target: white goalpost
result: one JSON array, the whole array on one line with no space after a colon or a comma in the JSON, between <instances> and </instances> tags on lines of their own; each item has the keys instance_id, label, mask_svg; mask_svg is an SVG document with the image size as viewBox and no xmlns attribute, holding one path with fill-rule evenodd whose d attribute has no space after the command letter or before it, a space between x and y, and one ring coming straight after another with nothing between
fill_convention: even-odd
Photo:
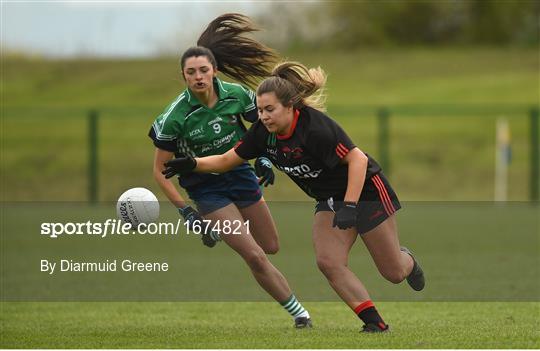
<instances>
[{"instance_id":1,"label":"white goalpost","mask_svg":"<svg viewBox=\"0 0 540 351\"><path fill-rule=\"evenodd\" d=\"M511 161L511 143L510 145L511 138L509 125L507 118L498 118L496 125L496 137L495 160L495 176L494 197L494 201L499 202L506 202L508 197L508 168Z\"/></svg>"}]
</instances>

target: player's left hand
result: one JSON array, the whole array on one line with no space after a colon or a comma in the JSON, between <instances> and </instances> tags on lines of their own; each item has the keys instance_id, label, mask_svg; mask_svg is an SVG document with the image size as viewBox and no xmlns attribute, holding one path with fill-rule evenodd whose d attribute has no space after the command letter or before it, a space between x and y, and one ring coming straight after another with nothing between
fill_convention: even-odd
<instances>
[{"instance_id":1,"label":"player's left hand","mask_svg":"<svg viewBox=\"0 0 540 351\"><path fill-rule=\"evenodd\" d=\"M192 207L188 205L182 208L178 208L179 212L183 217L188 229L193 232L197 232L196 226L209 230L208 232L204 230L201 231L202 236L201 236L203 244L211 248L216 245L217 241L214 237L217 237L219 240L219 233L215 233L213 238L211 234L212 229L207 226L204 226L204 220L200 214Z\"/></svg>"},{"instance_id":2,"label":"player's left hand","mask_svg":"<svg viewBox=\"0 0 540 351\"><path fill-rule=\"evenodd\" d=\"M195 159L191 156L182 157L176 158L164 163L165 168L161 173L168 179L172 177L177 174L181 175L190 172L196 168L197 163Z\"/></svg>"},{"instance_id":3,"label":"player's left hand","mask_svg":"<svg viewBox=\"0 0 540 351\"><path fill-rule=\"evenodd\" d=\"M275 175L272 169L272 163L268 158L264 157L258 157L255 162L255 172L259 180L259 185L263 185L266 187L273 184L275 179Z\"/></svg>"},{"instance_id":4,"label":"player's left hand","mask_svg":"<svg viewBox=\"0 0 540 351\"><path fill-rule=\"evenodd\" d=\"M353 202L343 202L343 206L336 212L333 221L333 227L337 227L343 230L350 228L356 225L357 208L357 204Z\"/></svg>"}]
</instances>

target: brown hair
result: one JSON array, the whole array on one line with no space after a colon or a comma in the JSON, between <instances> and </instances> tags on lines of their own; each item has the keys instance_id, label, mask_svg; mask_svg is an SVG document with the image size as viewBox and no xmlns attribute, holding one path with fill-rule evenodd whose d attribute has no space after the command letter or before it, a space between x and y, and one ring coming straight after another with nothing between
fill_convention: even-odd
<instances>
[{"instance_id":1,"label":"brown hair","mask_svg":"<svg viewBox=\"0 0 540 351\"><path fill-rule=\"evenodd\" d=\"M257 95L259 96L265 93L274 92L282 105L297 108L308 106L315 108L324 112L326 109L325 103L326 97L324 90L327 77L325 73L320 67L314 68L308 68L300 63L296 62L282 62L275 67L272 72L271 77L267 78L261 83L257 89Z\"/></svg>"},{"instance_id":2,"label":"brown hair","mask_svg":"<svg viewBox=\"0 0 540 351\"><path fill-rule=\"evenodd\" d=\"M276 52L255 40L244 35L258 30L247 16L235 13L229 13L220 16L213 20L202 33L197 42L197 46L189 48L182 56L181 61L182 71L187 58L201 56L207 57L213 67L229 77L249 86L255 86L259 78L269 77L270 73L270 65L276 61Z\"/></svg>"}]
</instances>

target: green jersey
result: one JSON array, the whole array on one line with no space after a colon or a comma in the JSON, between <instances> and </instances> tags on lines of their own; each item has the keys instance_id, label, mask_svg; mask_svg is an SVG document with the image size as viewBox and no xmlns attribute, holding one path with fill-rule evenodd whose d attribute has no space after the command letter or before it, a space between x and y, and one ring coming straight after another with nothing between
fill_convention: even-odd
<instances>
[{"instance_id":1,"label":"green jersey","mask_svg":"<svg viewBox=\"0 0 540 351\"><path fill-rule=\"evenodd\" d=\"M216 104L211 108L202 104L188 88L182 93L157 118L153 124L149 134L158 148L173 152L177 155L189 155L193 157L201 157L225 153L237 143L245 133L246 129L242 122L241 118L254 122L257 118L254 92L238 84L230 83L214 78L214 87L218 97Z\"/></svg>"},{"instance_id":2,"label":"green jersey","mask_svg":"<svg viewBox=\"0 0 540 351\"><path fill-rule=\"evenodd\" d=\"M194 157L202 157L212 155L222 154L233 148L242 137L246 130L241 118L254 123L258 118L254 92L238 84L230 83L214 78L214 88L218 96L218 100L214 106L210 108L202 104L188 88L184 91L157 117L149 131L149 135L156 147L163 150L174 152L176 157L187 155ZM191 173L180 177L180 185L185 188L191 187L204 182L212 182L214 178L222 176L217 174ZM246 162L232 171L245 170L251 166Z\"/></svg>"}]
</instances>

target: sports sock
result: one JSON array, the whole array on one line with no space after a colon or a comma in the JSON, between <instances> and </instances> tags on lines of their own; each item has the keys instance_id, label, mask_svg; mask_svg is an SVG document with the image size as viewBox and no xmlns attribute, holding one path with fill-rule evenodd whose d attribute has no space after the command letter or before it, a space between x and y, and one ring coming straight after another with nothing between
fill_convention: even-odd
<instances>
[{"instance_id":1,"label":"sports sock","mask_svg":"<svg viewBox=\"0 0 540 351\"><path fill-rule=\"evenodd\" d=\"M303 317L310 318L310 316L308 312L300 303L297 299L293 293L288 299L283 302L280 302L280 303L290 315L294 318Z\"/></svg>"},{"instance_id":2,"label":"sports sock","mask_svg":"<svg viewBox=\"0 0 540 351\"><path fill-rule=\"evenodd\" d=\"M371 300L367 300L358 305L354 310L354 311L362 321L366 324L374 324L378 326L382 331L388 328L387 324L383 320L379 314Z\"/></svg>"}]
</instances>

